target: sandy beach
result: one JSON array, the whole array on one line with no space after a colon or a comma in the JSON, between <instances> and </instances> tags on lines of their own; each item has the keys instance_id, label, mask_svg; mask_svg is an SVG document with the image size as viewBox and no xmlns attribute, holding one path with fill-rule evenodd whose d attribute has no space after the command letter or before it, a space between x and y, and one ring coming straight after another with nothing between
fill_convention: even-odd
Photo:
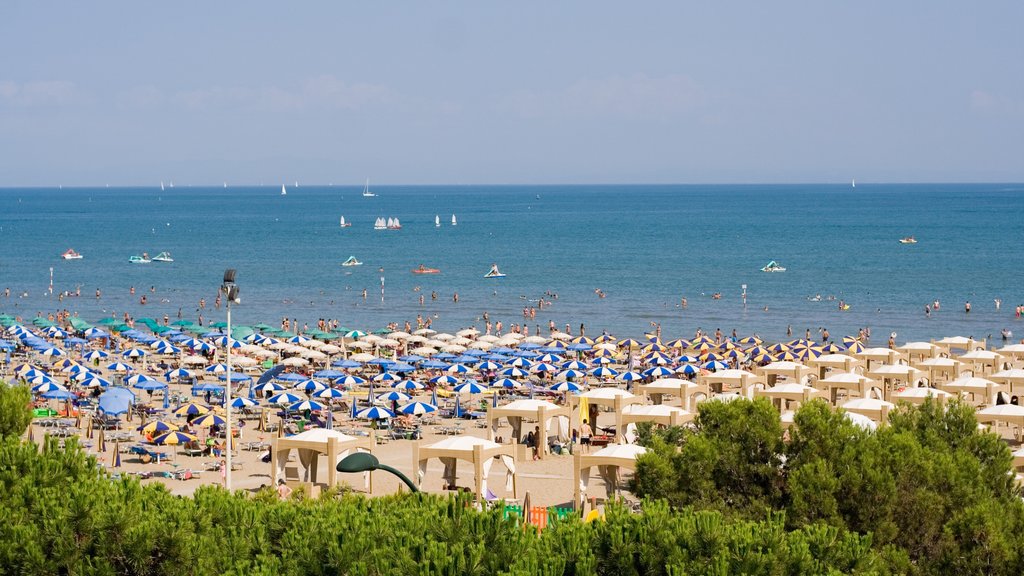
<instances>
[{"instance_id":1,"label":"sandy beach","mask_svg":"<svg viewBox=\"0 0 1024 576\"><path fill-rule=\"evenodd\" d=\"M315 484L296 450L277 453L283 459L276 474L269 455L278 439L325 426L368 445L380 462L416 479L415 452L452 438L494 439L515 458L515 491L506 489L502 466L491 468L486 496L520 502L528 497L532 506L571 507L574 500L574 453L595 453L599 448L581 443L591 428L594 444L624 443L634 439L626 422L684 423L692 420L700 401L766 397L778 406L787 426L798 404L818 397L842 407L865 428L881 426L899 401L919 403L929 396L943 402L956 395L979 408L978 418L1015 444L1024 425L1024 407L1015 406L1024 377L1024 345L1009 345L992 351L986 342L959 337L870 349L854 337L827 344L802 340L767 344L756 339L700 336L687 340L647 335L644 340L581 337L555 331L547 338L487 335L472 329L455 334L394 332L382 335L355 334L329 342L298 336L285 340L260 335L233 344L233 372L238 379L231 397L256 397L256 406L231 411L237 437L232 455L232 489L254 491L283 479L291 488L316 493L327 486L328 458L319 458ZM191 401L224 417L220 403L226 337L183 341L168 349L176 331L163 331L161 339L144 331L122 332L75 347L60 347L75 329L25 327L7 318L5 336L13 355L3 366L3 379L36 385L36 408L58 412L38 415L28 433L38 442L47 434L62 439L75 437L111 475L138 475L144 483L162 483L174 494L189 495L201 485L224 484L223 436L174 413ZM373 421L352 416L351 401L366 409L372 384L374 397L397 390L398 383L411 389L408 401L438 402L434 412ZM94 376L122 383L133 376L135 401L127 413L108 418L101 430L102 402L110 387L83 388ZM144 421L172 423L195 435L194 443L156 446L138 428ZM398 477L377 471L370 490L361 474L337 474L339 483L375 497L402 489ZM488 426L490 411L519 405L546 406L524 416L517 435L507 417L493 430ZM439 459L428 461L421 489L437 494L451 488ZM473 464L462 462L454 479L456 489L476 491ZM585 494L601 502L609 493L601 475L594 473ZM268 366L288 365L255 394L251 390ZM323 401L329 410L283 410L301 400ZM547 447L535 458L530 447L512 441L532 442L533 430ZM310 393L331 385L338 399L328 402ZM287 391L296 397L272 405L265 397ZM378 408L393 408L408 404L379 399ZM617 488L624 488L631 469L623 467ZM454 387L469 382L480 388L455 392ZM209 357L193 354L209 346ZM581 414L597 418L583 425Z\"/></svg>"}]
</instances>

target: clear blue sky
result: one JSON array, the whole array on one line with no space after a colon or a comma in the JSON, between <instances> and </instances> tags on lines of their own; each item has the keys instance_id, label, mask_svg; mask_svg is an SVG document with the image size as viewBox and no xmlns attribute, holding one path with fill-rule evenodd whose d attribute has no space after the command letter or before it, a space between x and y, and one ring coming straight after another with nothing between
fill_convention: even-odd
<instances>
[{"instance_id":1,"label":"clear blue sky","mask_svg":"<svg viewBox=\"0 0 1024 576\"><path fill-rule=\"evenodd\" d=\"M288 182L359 184L367 176L377 183L612 183L922 181L1024 181L1024 1L701 2L665 1L459 2L185 2L4 0L0 5L0 185L155 184L162 180L185 184Z\"/></svg>"}]
</instances>

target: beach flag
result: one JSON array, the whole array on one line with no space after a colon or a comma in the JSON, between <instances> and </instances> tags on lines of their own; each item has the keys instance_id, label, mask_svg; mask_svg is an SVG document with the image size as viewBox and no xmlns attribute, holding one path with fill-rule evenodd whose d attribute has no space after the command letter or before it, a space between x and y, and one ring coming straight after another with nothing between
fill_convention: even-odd
<instances>
[{"instance_id":1,"label":"beach flag","mask_svg":"<svg viewBox=\"0 0 1024 576\"><path fill-rule=\"evenodd\" d=\"M456 394L455 401L455 405L453 413L455 418L461 417L460 396Z\"/></svg>"},{"instance_id":2,"label":"beach flag","mask_svg":"<svg viewBox=\"0 0 1024 576\"><path fill-rule=\"evenodd\" d=\"M492 406L495 408L499 407L498 406L498 395L497 391L494 391L492 397Z\"/></svg>"},{"instance_id":3,"label":"beach flag","mask_svg":"<svg viewBox=\"0 0 1024 576\"><path fill-rule=\"evenodd\" d=\"M584 423L589 423L589 401L585 396L581 396L579 401L580 419L581 424Z\"/></svg>"},{"instance_id":4,"label":"beach flag","mask_svg":"<svg viewBox=\"0 0 1024 576\"><path fill-rule=\"evenodd\" d=\"M437 391L436 386L432 391L431 398L431 402L429 402L435 406L439 406L438 402Z\"/></svg>"},{"instance_id":5,"label":"beach flag","mask_svg":"<svg viewBox=\"0 0 1024 576\"><path fill-rule=\"evenodd\" d=\"M163 402L162 406L165 410L169 408L169 388L168 388L163 391Z\"/></svg>"},{"instance_id":6,"label":"beach flag","mask_svg":"<svg viewBox=\"0 0 1024 576\"><path fill-rule=\"evenodd\" d=\"M98 446L98 452L106 452L105 437L105 433L103 428L101 428L99 433Z\"/></svg>"},{"instance_id":7,"label":"beach flag","mask_svg":"<svg viewBox=\"0 0 1024 576\"><path fill-rule=\"evenodd\" d=\"M352 400L352 404L350 417L354 420L357 416L358 408L358 399L354 396L350 399Z\"/></svg>"},{"instance_id":8,"label":"beach flag","mask_svg":"<svg viewBox=\"0 0 1024 576\"><path fill-rule=\"evenodd\" d=\"M112 467L116 468L121 466L121 460L119 450L119 442L115 441L114 452L112 459Z\"/></svg>"}]
</instances>

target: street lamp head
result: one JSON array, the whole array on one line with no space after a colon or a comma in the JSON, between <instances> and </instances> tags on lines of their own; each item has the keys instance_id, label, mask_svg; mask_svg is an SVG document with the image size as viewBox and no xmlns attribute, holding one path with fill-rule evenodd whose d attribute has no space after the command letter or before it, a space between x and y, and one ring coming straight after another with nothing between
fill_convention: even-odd
<instances>
[{"instance_id":1,"label":"street lamp head","mask_svg":"<svg viewBox=\"0 0 1024 576\"><path fill-rule=\"evenodd\" d=\"M235 284L236 270L234 269L227 269L224 274L221 290L225 295L228 303L240 303L239 292L239 287Z\"/></svg>"},{"instance_id":2,"label":"street lamp head","mask_svg":"<svg viewBox=\"0 0 1024 576\"><path fill-rule=\"evenodd\" d=\"M223 281L224 285L232 284L235 282L236 270L234 269L227 269L224 274Z\"/></svg>"},{"instance_id":3,"label":"street lamp head","mask_svg":"<svg viewBox=\"0 0 1024 576\"><path fill-rule=\"evenodd\" d=\"M347 473L356 473L377 470L380 466L379 460L372 454L367 452L354 452L341 460L336 467L337 471Z\"/></svg>"}]
</instances>

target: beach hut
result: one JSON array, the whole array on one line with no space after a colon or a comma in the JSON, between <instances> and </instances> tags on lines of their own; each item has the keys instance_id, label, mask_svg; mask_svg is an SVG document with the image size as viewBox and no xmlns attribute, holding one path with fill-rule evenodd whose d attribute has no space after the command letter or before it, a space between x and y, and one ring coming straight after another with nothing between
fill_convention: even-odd
<instances>
[{"instance_id":1,"label":"beach hut","mask_svg":"<svg viewBox=\"0 0 1024 576\"><path fill-rule=\"evenodd\" d=\"M527 399L514 401L502 406L488 406L486 420L488 432L488 440L494 441L501 418L505 418L512 429L513 438L518 444L524 435L522 427L524 420L530 420L538 422L540 437L535 439L539 447L544 448L537 451L538 456L543 458L548 444L548 436L553 432L558 439L566 439L569 435L569 420L572 410L568 407L561 407L546 400L534 399Z\"/></svg>"},{"instance_id":2,"label":"beach hut","mask_svg":"<svg viewBox=\"0 0 1024 576\"><path fill-rule=\"evenodd\" d=\"M806 363L811 367L817 370L817 379L825 379L830 372L842 372L844 373L853 372L855 367L859 366L862 362L858 359L846 354L835 353L809 358Z\"/></svg>"},{"instance_id":3,"label":"beach hut","mask_svg":"<svg viewBox=\"0 0 1024 576\"><path fill-rule=\"evenodd\" d=\"M1011 369L1002 370L989 376L990 379L1006 387L1011 395L1012 394L1014 385L1020 385L1024 384L1024 369L1018 368L1013 368Z\"/></svg>"},{"instance_id":4,"label":"beach hut","mask_svg":"<svg viewBox=\"0 0 1024 576\"><path fill-rule=\"evenodd\" d=\"M882 383L882 396L884 400L888 400L896 387L896 383L900 382L904 383L905 387L912 387L916 386L916 380L921 371L907 364L885 364L881 365L877 365L868 373Z\"/></svg>"},{"instance_id":5,"label":"beach hut","mask_svg":"<svg viewBox=\"0 0 1024 576\"><path fill-rule=\"evenodd\" d=\"M636 394L649 398L654 405L661 404L664 400L664 395L671 395L680 398L681 406L684 410L691 410L695 403L695 398L701 394L706 397L710 396L707 386L682 379L674 378L661 378L650 383L638 385L636 389Z\"/></svg>"},{"instance_id":6,"label":"beach hut","mask_svg":"<svg viewBox=\"0 0 1024 576\"><path fill-rule=\"evenodd\" d=\"M367 437L353 437L334 430L315 428L290 436L272 439L270 448L272 481L275 486L282 477L290 484L307 483L311 485L318 482L319 459L322 454L327 458L328 486L334 486L337 482L337 463L355 449L372 453L376 440L373 432ZM291 450L296 450L298 466L293 470L288 468L288 457ZM366 481L366 488L372 492L372 472Z\"/></svg>"},{"instance_id":7,"label":"beach hut","mask_svg":"<svg viewBox=\"0 0 1024 576\"><path fill-rule=\"evenodd\" d=\"M960 361L952 358L940 356L928 359L912 364L917 368L927 372L929 384L933 385L939 382L949 381L955 379L958 375Z\"/></svg>"},{"instance_id":8,"label":"beach hut","mask_svg":"<svg viewBox=\"0 0 1024 576\"><path fill-rule=\"evenodd\" d=\"M637 422L650 422L662 426L679 426L693 421L697 414L678 407L665 405L653 405L631 404L623 408L619 422L626 428L625 437L626 443L633 443L634 439L632 429Z\"/></svg>"},{"instance_id":9,"label":"beach hut","mask_svg":"<svg viewBox=\"0 0 1024 576\"><path fill-rule=\"evenodd\" d=\"M1001 385L989 379L970 376L964 376L950 382L940 385L939 388L951 393L961 395L970 394L975 405L995 405L997 393L1002 389Z\"/></svg>"},{"instance_id":10,"label":"beach hut","mask_svg":"<svg viewBox=\"0 0 1024 576\"><path fill-rule=\"evenodd\" d=\"M769 387L774 386L780 376L785 377L794 381L800 383L805 375L811 371L811 368L801 363L789 361L777 361L766 365L757 369L757 373L761 376Z\"/></svg>"},{"instance_id":11,"label":"beach hut","mask_svg":"<svg viewBox=\"0 0 1024 576\"><path fill-rule=\"evenodd\" d=\"M977 376L983 376L998 371L1003 358L1003 356L993 351L985 350L973 350L956 358L962 363L970 366L972 375Z\"/></svg>"},{"instance_id":12,"label":"beach hut","mask_svg":"<svg viewBox=\"0 0 1024 576\"><path fill-rule=\"evenodd\" d=\"M879 364L896 364L904 356L896 350L888 348L878 347L866 348L854 354L854 355L865 362L865 368L869 371Z\"/></svg>"},{"instance_id":13,"label":"beach hut","mask_svg":"<svg viewBox=\"0 0 1024 576\"><path fill-rule=\"evenodd\" d=\"M855 392L860 397L867 397L867 393L874 380L860 374L849 372L847 373L832 373L826 378L815 381L815 387L824 391L833 405L837 403L839 390L846 390L849 394Z\"/></svg>"},{"instance_id":14,"label":"beach hut","mask_svg":"<svg viewBox=\"0 0 1024 576\"><path fill-rule=\"evenodd\" d=\"M734 388L739 387L743 396L749 397L749 391L751 387L759 377L757 374L748 371L737 369L722 369L715 372L700 375L698 378L698 383L704 386L713 393L720 393L724 391L726 387L730 387Z\"/></svg>"},{"instance_id":15,"label":"beach hut","mask_svg":"<svg viewBox=\"0 0 1024 576\"><path fill-rule=\"evenodd\" d=\"M780 413L790 409L789 403L796 402L802 405L811 399L822 394L822 392L813 387L803 384L793 382L791 383L778 384L770 388L762 390L756 390L753 397L765 397L771 400L774 405L780 410Z\"/></svg>"},{"instance_id":16,"label":"beach hut","mask_svg":"<svg viewBox=\"0 0 1024 576\"><path fill-rule=\"evenodd\" d=\"M636 404L642 404L646 401L640 396L636 396L629 392L618 388L608 387L593 389L568 399L570 411L578 405L582 407L577 421L581 427L584 414L581 403L585 402L587 406L587 417L595 435L599 433L598 422L599 410L602 406L608 408L614 413L616 439L610 443L623 442L625 435L625 428L620 420L625 407Z\"/></svg>"},{"instance_id":17,"label":"beach hut","mask_svg":"<svg viewBox=\"0 0 1024 576\"><path fill-rule=\"evenodd\" d=\"M907 357L908 362L912 363L936 357L940 353L942 349L938 346L930 342L919 341L915 342L908 342L896 348Z\"/></svg>"},{"instance_id":18,"label":"beach hut","mask_svg":"<svg viewBox=\"0 0 1024 576\"><path fill-rule=\"evenodd\" d=\"M895 406L891 403L887 401L871 398L860 398L843 403L842 407L845 411L870 418L873 422L886 423L889 413Z\"/></svg>"},{"instance_id":19,"label":"beach hut","mask_svg":"<svg viewBox=\"0 0 1024 576\"><path fill-rule=\"evenodd\" d=\"M991 424L994 428L998 429L998 424L1002 423L1010 425L1015 428L1014 433L1015 438L1020 439L1020 428L1024 426L1024 406L1020 406L1012 404L1002 404L993 406L986 407L977 411L976 416L977 421L982 424Z\"/></svg>"},{"instance_id":20,"label":"beach hut","mask_svg":"<svg viewBox=\"0 0 1024 576\"><path fill-rule=\"evenodd\" d=\"M954 350L961 350L968 352L978 349L986 349L986 339L976 340L975 339L961 336L945 337L940 340L931 342L943 350L945 354L952 355Z\"/></svg>"},{"instance_id":21,"label":"beach hut","mask_svg":"<svg viewBox=\"0 0 1024 576\"><path fill-rule=\"evenodd\" d=\"M917 405L923 404L929 397L941 404L948 400L952 395L945 391L934 388L924 387L914 387L912 388L907 388L894 394L893 399L897 401L902 401Z\"/></svg>"},{"instance_id":22,"label":"beach hut","mask_svg":"<svg viewBox=\"0 0 1024 576\"><path fill-rule=\"evenodd\" d=\"M574 507L582 507L585 500L592 468L596 466L599 474L605 484L607 497L611 498L618 493L619 473L621 469L635 470L636 457L646 452L645 447L629 444L612 444L590 454L575 453L574 458L573 472L574 498Z\"/></svg>"},{"instance_id":23,"label":"beach hut","mask_svg":"<svg viewBox=\"0 0 1024 576\"><path fill-rule=\"evenodd\" d=\"M506 469L505 491L511 492L513 498L517 498L517 473L514 454L515 448L514 444L498 444L492 441L470 436L457 436L423 447L419 441L413 444L413 467L416 472L416 485L421 486L427 471L428 461L433 458L439 458L444 467L442 475L445 486L449 488L457 485L457 467L460 460L468 462L474 467L474 494L476 499L481 500L486 499L489 491L487 479L491 468L495 460L500 460Z\"/></svg>"}]
</instances>

